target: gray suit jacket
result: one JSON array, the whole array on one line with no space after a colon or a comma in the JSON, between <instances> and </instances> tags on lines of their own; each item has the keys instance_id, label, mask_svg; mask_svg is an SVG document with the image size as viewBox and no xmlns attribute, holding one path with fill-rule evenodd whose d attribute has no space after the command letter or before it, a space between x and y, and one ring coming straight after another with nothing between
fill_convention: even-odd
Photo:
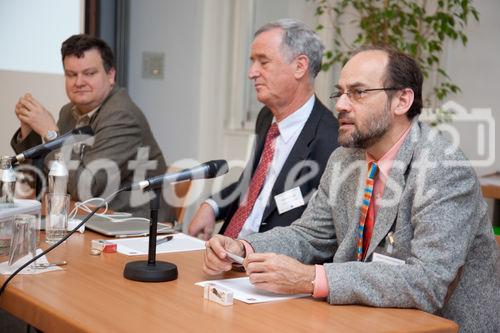
<instances>
[{"instance_id":1,"label":"gray suit jacket","mask_svg":"<svg viewBox=\"0 0 500 333\"><path fill-rule=\"evenodd\" d=\"M103 192L108 195L118 188L140 180L166 172L166 164L162 153L142 112L130 98L125 89L115 87L99 109L91 118L90 125L94 132L94 138L90 139L89 143L71 151L71 159L68 163L69 175L68 190L73 200L85 199L91 196L104 196ZM137 199L138 193L124 192L111 201L110 207L116 211L130 212L137 216L149 217L149 202L147 198ZM76 120L72 113L73 104L69 103L62 107L57 124L61 135L75 128ZM134 180L134 165L129 165L129 161L137 159L139 148L149 149L147 160L154 163L154 167L146 173L137 173ZM10 143L17 154L29 148L42 143L41 137L33 131L21 142L17 142L17 132ZM176 212L162 200L159 216L160 221L174 221ZM49 154L45 159L44 163L46 169L49 161L53 160L53 154ZM78 182L85 184L79 188ZM142 165L149 162L143 161ZM104 171L107 167L109 172ZM110 161L114 163L112 167ZM88 172L93 170L98 172Z\"/></svg>"},{"instance_id":2,"label":"gray suit jacket","mask_svg":"<svg viewBox=\"0 0 500 333\"><path fill-rule=\"evenodd\" d=\"M276 228L266 233L251 235L246 238L257 252L274 252L286 254L308 264L324 264L328 279L329 291L328 301L333 304L363 304L380 307L416 308L457 321L463 332L500 332L500 256L476 175L462 153L425 125L415 121L396 158L383 195L384 204L378 210L373 234L365 262L355 262L356 238L361 199L366 171L365 151L360 149L339 148L331 156L317 192L301 218L287 228ZM371 261L374 251L405 260L405 265L390 265ZM389 255L386 237L390 231L394 232L394 249Z\"/></svg>"}]
</instances>

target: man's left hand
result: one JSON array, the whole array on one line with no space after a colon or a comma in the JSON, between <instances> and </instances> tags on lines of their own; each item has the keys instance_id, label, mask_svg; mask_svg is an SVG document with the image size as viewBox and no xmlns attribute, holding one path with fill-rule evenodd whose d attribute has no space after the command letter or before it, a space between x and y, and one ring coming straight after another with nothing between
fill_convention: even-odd
<instances>
[{"instance_id":1,"label":"man's left hand","mask_svg":"<svg viewBox=\"0 0 500 333\"><path fill-rule=\"evenodd\" d=\"M253 253L246 256L244 263L245 269L250 278L250 282L259 289L284 294L288 294L305 293L312 294L314 290L313 282L315 278L315 265L305 265L290 257L283 255L272 253Z\"/></svg>"}]
</instances>

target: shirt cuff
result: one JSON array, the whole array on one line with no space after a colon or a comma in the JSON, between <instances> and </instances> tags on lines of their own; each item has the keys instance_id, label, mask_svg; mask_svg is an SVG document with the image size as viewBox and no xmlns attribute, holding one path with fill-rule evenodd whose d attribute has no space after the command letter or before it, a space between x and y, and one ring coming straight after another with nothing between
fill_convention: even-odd
<instances>
[{"instance_id":1,"label":"shirt cuff","mask_svg":"<svg viewBox=\"0 0 500 333\"><path fill-rule=\"evenodd\" d=\"M314 281L314 288L312 296L315 298L323 298L328 296L329 291L326 273L325 269L323 265L315 265L315 271L316 275Z\"/></svg>"},{"instance_id":2,"label":"shirt cuff","mask_svg":"<svg viewBox=\"0 0 500 333\"><path fill-rule=\"evenodd\" d=\"M212 210L213 209L216 220L219 214L219 209L217 204L214 200L210 199L206 199L204 202L211 206Z\"/></svg>"},{"instance_id":3,"label":"shirt cuff","mask_svg":"<svg viewBox=\"0 0 500 333\"><path fill-rule=\"evenodd\" d=\"M251 245L247 241L240 239L239 240L243 245L245 249L245 253L244 257L245 257L249 254L251 254L255 252L255 251Z\"/></svg>"}]
</instances>

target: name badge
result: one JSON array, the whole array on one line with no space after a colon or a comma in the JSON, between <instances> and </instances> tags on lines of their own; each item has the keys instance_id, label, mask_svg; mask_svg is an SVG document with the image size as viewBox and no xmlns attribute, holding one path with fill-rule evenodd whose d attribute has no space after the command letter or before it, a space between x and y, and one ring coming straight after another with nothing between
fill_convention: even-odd
<instances>
[{"instance_id":1,"label":"name badge","mask_svg":"<svg viewBox=\"0 0 500 333\"><path fill-rule=\"evenodd\" d=\"M405 261L378 253L374 252L372 258L372 262L379 262L392 265L401 265L405 264Z\"/></svg>"},{"instance_id":2,"label":"name badge","mask_svg":"<svg viewBox=\"0 0 500 333\"><path fill-rule=\"evenodd\" d=\"M301 206L305 204L301 191L299 187L295 187L274 197L277 207L279 214L282 214L288 211Z\"/></svg>"}]
</instances>

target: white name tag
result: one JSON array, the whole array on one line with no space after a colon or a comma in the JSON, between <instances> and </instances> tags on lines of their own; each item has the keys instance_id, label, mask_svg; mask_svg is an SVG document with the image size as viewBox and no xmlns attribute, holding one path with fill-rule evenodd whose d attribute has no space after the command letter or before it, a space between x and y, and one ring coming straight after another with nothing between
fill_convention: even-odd
<instances>
[{"instance_id":1,"label":"white name tag","mask_svg":"<svg viewBox=\"0 0 500 333\"><path fill-rule=\"evenodd\" d=\"M275 196L274 198L276 202L277 208L280 215L290 210L305 205L304 200L301 191L299 187L296 187L292 189Z\"/></svg>"},{"instance_id":2,"label":"white name tag","mask_svg":"<svg viewBox=\"0 0 500 333\"><path fill-rule=\"evenodd\" d=\"M395 258L381 254L377 253L373 253L372 260L372 262L379 262L388 264L393 265L401 265L405 264L405 261Z\"/></svg>"}]
</instances>

